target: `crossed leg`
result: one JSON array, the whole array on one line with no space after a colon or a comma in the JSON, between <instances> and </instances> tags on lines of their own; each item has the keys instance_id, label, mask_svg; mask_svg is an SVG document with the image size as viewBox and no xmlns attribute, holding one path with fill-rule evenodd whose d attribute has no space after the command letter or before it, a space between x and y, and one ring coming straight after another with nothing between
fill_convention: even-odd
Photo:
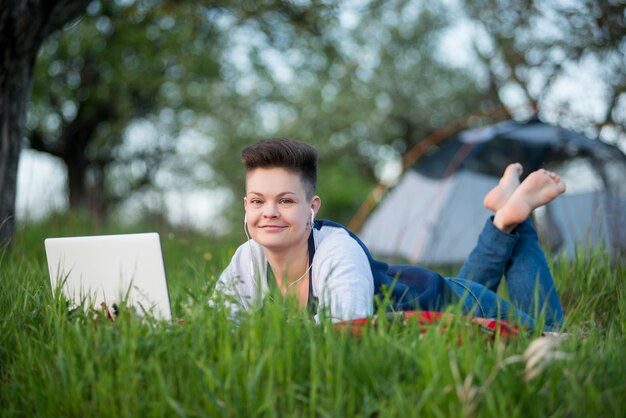
<instances>
[{"instance_id":1,"label":"crossed leg","mask_svg":"<svg viewBox=\"0 0 626 418\"><path fill-rule=\"evenodd\" d=\"M494 221L488 220L476 246L458 275L486 287L478 303L487 306L491 312L498 309L497 305L503 302L495 294L503 273L506 277L509 296L515 307L529 315L536 317L540 313L545 312L547 322L558 326L562 319L562 310L551 273L529 217L533 210L548 203L566 190L565 183L554 173L544 170L533 172L520 184L519 177L522 172L522 166L517 163L508 166L498 185L485 196L484 203L487 208L495 212Z\"/></svg>"}]
</instances>

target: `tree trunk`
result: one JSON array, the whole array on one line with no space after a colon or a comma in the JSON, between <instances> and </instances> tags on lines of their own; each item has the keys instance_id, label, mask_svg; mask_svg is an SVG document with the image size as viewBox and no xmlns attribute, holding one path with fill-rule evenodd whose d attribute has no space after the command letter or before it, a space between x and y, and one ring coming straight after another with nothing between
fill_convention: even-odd
<instances>
[{"instance_id":1,"label":"tree trunk","mask_svg":"<svg viewBox=\"0 0 626 418\"><path fill-rule=\"evenodd\" d=\"M99 200L105 199L103 187L104 183L102 176L104 171L97 160L88 156L88 149L96 138L96 130L100 121L115 117L109 105L95 106L83 103L79 108L75 119L65 128L59 141L61 145L56 155L62 158L67 168L68 175L69 206L72 211L87 212L91 213L95 222L102 223L103 219L99 210L101 206ZM88 181L88 173L94 177Z\"/></svg>"},{"instance_id":2,"label":"tree trunk","mask_svg":"<svg viewBox=\"0 0 626 418\"><path fill-rule=\"evenodd\" d=\"M21 149L27 105L31 91L33 69L36 56L40 43L32 34L20 33L19 21L11 20L11 16L6 16L7 12L3 10L0 38L0 52L2 56L0 67L0 192L0 246L4 247L10 243L14 230L15 204L18 162Z\"/></svg>"},{"instance_id":3,"label":"tree trunk","mask_svg":"<svg viewBox=\"0 0 626 418\"><path fill-rule=\"evenodd\" d=\"M81 14L90 0L0 0L0 154L0 246L9 245L13 237L15 216L15 203L18 163L22 144L26 113L31 91L33 70L38 51L44 39L53 31L60 28L67 22Z\"/></svg>"},{"instance_id":4,"label":"tree trunk","mask_svg":"<svg viewBox=\"0 0 626 418\"><path fill-rule=\"evenodd\" d=\"M31 79L32 75L27 61L23 59L13 62L9 70L0 72L0 160L0 249L10 243L13 234L18 161L21 149L21 137L24 125L24 118L26 111L26 104L30 93Z\"/></svg>"},{"instance_id":5,"label":"tree trunk","mask_svg":"<svg viewBox=\"0 0 626 418\"><path fill-rule=\"evenodd\" d=\"M83 159L84 151L80 150L81 153L72 153L64 161L68 171L68 180L69 206L72 211L83 211L88 210L88 194L85 181L86 179L87 165L84 158Z\"/></svg>"}]
</instances>

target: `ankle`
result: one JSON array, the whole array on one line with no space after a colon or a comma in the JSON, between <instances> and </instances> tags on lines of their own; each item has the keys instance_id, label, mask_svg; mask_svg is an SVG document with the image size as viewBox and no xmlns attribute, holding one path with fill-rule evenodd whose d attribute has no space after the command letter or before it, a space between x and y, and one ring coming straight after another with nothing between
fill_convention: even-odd
<instances>
[{"instance_id":1,"label":"ankle","mask_svg":"<svg viewBox=\"0 0 626 418\"><path fill-rule=\"evenodd\" d=\"M500 230L506 233L511 233L515 228L518 224L512 224L505 221L507 216L503 213L503 209L499 209L496 213L493 218L493 225Z\"/></svg>"}]
</instances>

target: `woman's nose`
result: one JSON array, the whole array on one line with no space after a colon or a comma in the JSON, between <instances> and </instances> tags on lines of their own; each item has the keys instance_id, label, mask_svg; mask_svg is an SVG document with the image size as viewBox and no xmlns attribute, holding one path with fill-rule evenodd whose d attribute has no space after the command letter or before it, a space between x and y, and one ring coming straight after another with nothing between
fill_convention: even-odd
<instances>
[{"instance_id":1,"label":"woman's nose","mask_svg":"<svg viewBox=\"0 0 626 418\"><path fill-rule=\"evenodd\" d=\"M279 216L279 212L277 209L276 205L272 204L267 204L264 211L263 216L267 218L275 218Z\"/></svg>"}]
</instances>

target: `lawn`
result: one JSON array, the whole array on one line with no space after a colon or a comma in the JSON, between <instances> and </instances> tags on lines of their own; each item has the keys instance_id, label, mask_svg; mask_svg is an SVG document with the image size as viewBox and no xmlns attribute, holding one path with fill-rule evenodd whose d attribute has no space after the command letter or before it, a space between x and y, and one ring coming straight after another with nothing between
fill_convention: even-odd
<instances>
[{"instance_id":1,"label":"lawn","mask_svg":"<svg viewBox=\"0 0 626 418\"><path fill-rule=\"evenodd\" d=\"M567 337L557 339L543 337L536 331L509 338L492 335L461 320L442 326L421 327L415 323L383 318L358 336L337 330L328 322L316 326L307 315L282 304L269 305L235 326L222 309L206 304L218 275L234 250L237 242L215 242L201 236L179 231L162 231L161 236L174 315L185 322L161 323L123 315L115 322L82 312L69 313L62 300L51 295L42 242L46 236L75 234L77 227L70 222L58 222L19 228L13 251L0 253L0 416L127 417L162 416L302 417L485 416L512 417L547 416L623 416L626 406L626 269L623 262L611 262L604 253L580 254L575 261L559 259L552 268L566 311ZM119 228L106 232L130 232Z\"/></svg>"}]
</instances>

